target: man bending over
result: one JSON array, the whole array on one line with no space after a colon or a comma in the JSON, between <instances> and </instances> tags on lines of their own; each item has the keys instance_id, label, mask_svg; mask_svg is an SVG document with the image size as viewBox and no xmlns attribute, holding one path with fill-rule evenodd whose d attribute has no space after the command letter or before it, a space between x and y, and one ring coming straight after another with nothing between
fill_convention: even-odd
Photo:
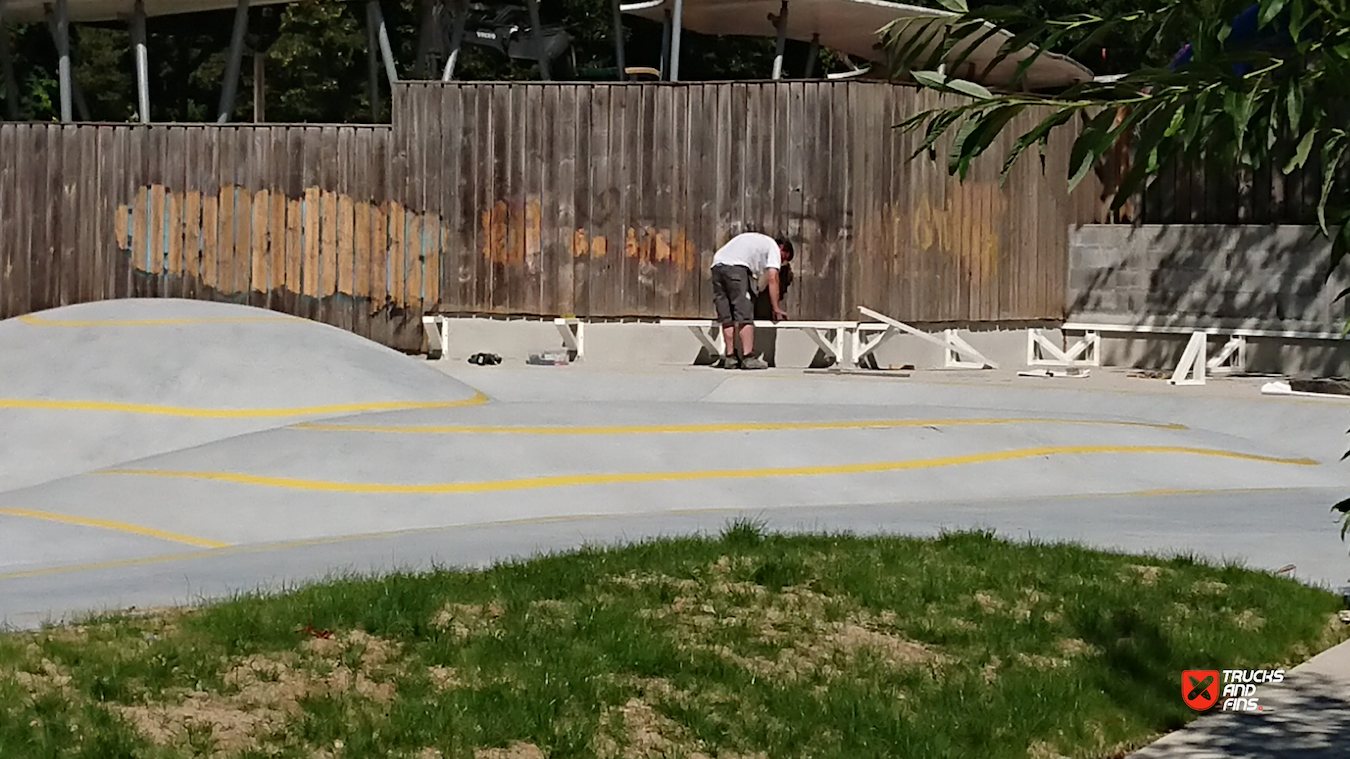
<instances>
[{"instance_id":1,"label":"man bending over","mask_svg":"<svg viewBox=\"0 0 1350 759\"><path fill-rule=\"evenodd\" d=\"M714 307L722 328L726 355L721 357L717 364L720 368L763 369L769 368L764 360L754 356L754 302L753 285L767 269L768 275L767 288L774 322L785 319L787 314L781 307L779 269L793 258L793 245L785 237L776 240L760 233L746 233L737 236L716 252L711 271ZM739 336L739 351L736 340Z\"/></svg>"}]
</instances>

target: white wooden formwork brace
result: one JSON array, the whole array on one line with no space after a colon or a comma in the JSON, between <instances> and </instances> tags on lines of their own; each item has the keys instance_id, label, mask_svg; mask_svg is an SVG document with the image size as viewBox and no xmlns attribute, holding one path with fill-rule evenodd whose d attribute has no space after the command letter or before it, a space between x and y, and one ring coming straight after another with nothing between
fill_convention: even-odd
<instances>
[{"instance_id":1,"label":"white wooden formwork brace","mask_svg":"<svg viewBox=\"0 0 1350 759\"><path fill-rule=\"evenodd\" d=\"M1206 367L1207 335L1201 331L1192 334L1180 360L1170 380L1170 384L1181 386L1204 385L1206 381Z\"/></svg>"},{"instance_id":2,"label":"white wooden formwork brace","mask_svg":"<svg viewBox=\"0 0 1350 759\"><path fill-rule=\"evenodd\" d=\"M571 361L584 358L585 348L584 322L576 318L558 318L553 321L562 339L563 347L569 351Z\"/></svg>"},{"instance_id":3,"label":"white wooden formwork brace","mask_svg":"<svg viewBox=\"0 0 1350 759\"><path fill-rule=\"evenodd\" d=\"M429 353L436 358L444 359L448 356L449 334L449 325L448 320L441 316L429 315L422 318L423 327L428 339Z\"/></svg>"},{"instance_id":4,"label":"white wooden formwork brace","mask_svg":"<svg viewBox=\"0 0 1350 759\"><path fill-rule=\"evenodd\" d=\"M1203 332L1193 332L1180 360L1170 380L1170 384L1186 386L1205 385L1207 374L1223 374L1245 370L1247 350L1246 336L1233 334L1217 355L1207 358L1209 333Z\"/></svg>"},{"instance_id":5,"label":"white wooden formwork brace","mask_svg":"<svg viewBox=\"0 0 1350 759\"><path fill-rule=\"evenodd\" d=\"M562 345L569 353L572 360L583 359L585 352L584 322L576 318L557 318L552 320L562 339ZM427 336L430 353L443 359L448 357L449 349L450 318L439 315L429 315L422 318L424 330Z\"/></svg>"},{"instance_id":6,"label":"white wooden formwork brace","mask_svg":"<svg viewBox=\"0 0 1350 759\"><path fill-rule=\"evenodd\" d=\"M1085 367L1101 367L1100 336L1096 331L1086 331L1084 337L1066 349L1062 349L1054 343L1039 330L1029 328L1027 346L1027 366Z\"/></svg>"},{"instance_id":7,"label":"white wooden formwork brace","mask_svg":"<svg viewBox=\"0 0 1350 759\"><path fill-rule=\"evenodd\" d=\"M806 334L829 359L842 364L849 362L857 323L838 321L755 321L754 326L758 329L796 329ZM721 325L714 320L663 319L658 322L661 326L681 326L687 328L711 355L724 355L725 346Z\"/></svg>"},{"instance_id":8,"label":"white wooden formwork brace","mask_svg":"<svg viewBox=\"0 0 1350 759\"><path fill-rule=\"evenodd\" d=\"M860 348L865 352L852 358L857 362L875 350L890 337L903 332L937 345L944 350L944 368L977 369L998 369L998 364L977 351L959 336L956 330L951 329L945 330L941 338L867 308L859 306L859 311L864 315L884 324L888 327L886 333Z\"/></svg>"}]
</instances>

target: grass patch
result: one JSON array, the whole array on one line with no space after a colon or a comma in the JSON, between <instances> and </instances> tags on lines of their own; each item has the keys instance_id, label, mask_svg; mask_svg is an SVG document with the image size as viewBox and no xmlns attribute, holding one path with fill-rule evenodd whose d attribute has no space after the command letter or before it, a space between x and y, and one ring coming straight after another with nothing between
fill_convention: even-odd
<instances>
[{"instance_id":1,"label":"grass patch","mask_svg":"<svg viewBox=\"0 0 1350 759\"><path fill-rule=\"evenodd\" d=\"M80 625L0 636L0 757L379 757L491 759L696 757L1101 757L1118 755L1194 717L1178 697L1180 671L1193 668L1290 667L1346 636L1334 620L1339 597L1264 573L1183 558L1162 559L1100 553L1073 546L1011 543L980 533L951 534L935 540L771 535L754 522L740 522L716 538L676 539L544 557L485 570L341 579L276 596L244 597L198 609L93 619Z\"/></svg>"}]
</instances>

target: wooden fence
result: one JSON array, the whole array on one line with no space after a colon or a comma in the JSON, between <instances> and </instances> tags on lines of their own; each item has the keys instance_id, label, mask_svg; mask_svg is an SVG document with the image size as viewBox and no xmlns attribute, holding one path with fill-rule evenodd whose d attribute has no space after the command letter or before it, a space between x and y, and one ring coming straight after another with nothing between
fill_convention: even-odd
<instances>
[{"instance_id":1,"label":"wooden fence","mask_svg":"<svg viewBox=\"0 0 1350 759\"><path fill-rule=\"evenodd\" d=\"M188 297L247 303L321 320L395 347L416 351L422 344L420 317L425 312L633 317L690 317L711 315L706 270L715 247L744 229L788 234L798 243L797 280L787 306L796 318L842 318L863 304L919 323L1055 319L1063 315L1069 225L1097 220L1099 203L1092 189L1069 198L1064 182L1068 137L1051 142L1043 163L1027 159L1004 186L997 181L998 159L983 160L965 184L949 179L939 163L908 160L916 139L889 128L911 113L940 102L934 94L886 84L793 82L713 84L405 84L396 90L394 126L0 124L0 319L85 300L124 297Z\"/></svg>"},{"instance_id":2,"label":"wooden fence","mask_svg":"<svg viewBox=\"0 0 1350 759\"><path fill-rule=\"evenodd\" d=\"M936 93L880 83L790 82L644 85L582 84L412 83L400 88L395 103L395 154L407 157L408 204L441 219L441 309L456 313L573 314L600 317L710 316L707 270L714 249L741 230L790 235L798 249L796 288L787 305L796 319L847 319L861 304L920 323L1056 319L1063 315L1069 225L1097 220L1100 203L1090 186L1070 199L1065 182L1069 135L1054 138L1042 163L1031 155L1002 186L997 177L1001 157L984 158L964 184L947 177L944 166L924 159L908 162L919 136L891 129L909 115L944 102Z\"/></svg>"},{"instance_id":3,"label":"wooden fence","mask_svg":"<svg viewBox=\"0 0 1350 759\"><path fill-rule=\"evenodd\" d=\"M415 349L420 343L420 315L438 302L437 255L428 256L417 236L424 220L398 202L403 190L390 177L390 128L358 126L148 126L0 124L0 318L73 303L117 297L187 297L247 303L328 322L389 345Z\"/></svg>"}]
</instances>

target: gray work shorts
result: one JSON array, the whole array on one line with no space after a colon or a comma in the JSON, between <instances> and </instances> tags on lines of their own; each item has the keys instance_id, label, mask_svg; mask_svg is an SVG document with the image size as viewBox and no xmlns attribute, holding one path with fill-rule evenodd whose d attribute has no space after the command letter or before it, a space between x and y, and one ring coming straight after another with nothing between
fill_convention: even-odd
<instances>
[{"instance_id":1,"label":"gray work shorts","mask_svg":"<svg viewBox=\"0 0 1350 759\"><path fill-rule=\"evenodd\" d=\"M754 322L753 305L753 296L751 292L752 274L747 267L736 265L718 264L711 269L711 279L714 305L718 321L724 326L747 324Z\"/></svg>"}]
</instances>

